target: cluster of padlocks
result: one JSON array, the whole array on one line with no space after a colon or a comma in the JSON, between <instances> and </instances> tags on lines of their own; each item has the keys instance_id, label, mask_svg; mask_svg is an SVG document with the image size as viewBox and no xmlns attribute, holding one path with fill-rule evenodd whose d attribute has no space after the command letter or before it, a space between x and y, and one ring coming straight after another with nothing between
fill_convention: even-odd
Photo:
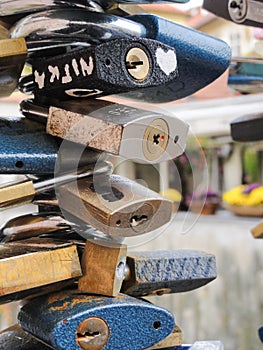
<instances>
[{"instance_id":1,"label":"cluster of padlocks","mask_svg":"<svg viewBox=\"0 0 263 350\"><path fill-rule=\"evenodd\" d=\"M114 103L108 95L117 94L152 103L170 102L190 95L214 81L228 68L231 58L230 48L222 41L152 14L130 14L131 4L149 1L69 0L2 0L0 4L1 37L0 46L0 97L9 96L16 88L31 96L20 103L21 117L4 116L0 121L0 173L26 175L24 181L0 188L0 207L4 209L33 202L36 212L11 219L1 228L0 265L0 303L24 300L18 315L18 324L2 332L0 336L0 350L81 349L97 350L190 349L223 349L220 342L197 342L193 345L183 345L182 333L175 321L173 314L142 299L144 296L184 292L201 287L216 278L216 265L214 255L191 250L130 252L122 239L142 235L161 228L172 219L172 203L158 194L135 182L113 173L113 167L104 154L111 154L142 163L151 164L176 158L184 152L189 126L175 117ZM236 13L244 18L243 7L246 1L218 1L206 0L204 6L215 11L218 15ZM25 62L30 68L29 73L21 75ZM188 0L173 1L182 3Z\"/></svg>"}]
</instances>

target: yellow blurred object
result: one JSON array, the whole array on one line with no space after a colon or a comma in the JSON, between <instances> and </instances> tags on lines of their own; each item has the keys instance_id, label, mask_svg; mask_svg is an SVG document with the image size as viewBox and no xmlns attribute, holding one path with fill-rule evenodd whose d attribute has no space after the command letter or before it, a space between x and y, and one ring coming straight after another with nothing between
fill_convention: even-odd
<instances>
[{"instance_id":1,"label":"yellow blurred object","mask_svg":"<svg viewBox=\"0 0 263 350\"><path fill-rule=\"evenodd\" d=\"M248 193L245 193L246 185L240 185L223 194L223 201L227 203L227 204L241 206L258 206L263 204L263 186L258 187L252 190Z\"/></svg>"},{"instance_id":2,"label":"yellow blurred object","mask_svg":"<svg viewBox=\"0 0 263 350\"><path fill-rule=\"evenodd\" d=\"M168 190L161 192L160 191L160 195L161 195L166 198L174 202L180 203L182 199L182 196L179 191L176 190L172 188L169 188Z\"/></svg>"}]
</instances>

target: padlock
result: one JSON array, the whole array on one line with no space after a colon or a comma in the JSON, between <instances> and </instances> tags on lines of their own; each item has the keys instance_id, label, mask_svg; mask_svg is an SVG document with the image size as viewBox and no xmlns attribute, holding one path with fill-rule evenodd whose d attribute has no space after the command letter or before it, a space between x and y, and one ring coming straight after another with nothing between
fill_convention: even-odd
<instances>
[{"instance_id":1,"label":"padlock","mask_svg":"<svg viewBox=\"0 0 263 350\"><path fill-rule=\"evenodd\" d=\"M43 124L25 118L17 117L0 117L0 139L1 143L0 156L0 174L22 174L49 175L60 171L70 171L72 168L72 163L75 171L76 159L79 159L79 167L94 163L99 159L101 153L90 149L87 151L83 150L83 146L80 147L76 144L66 141L63 142L63 151L59 150L61 142L57 139L46 134L45 127Z\"/></svg>"},{"instance_id":2,"label":"padlock","mask_svg":"<svg viewBox=\"0 0 263 350\"><path fill-rule=\"evenodd\" d=\"M259 141L263 140L262 129L263 131L263 113L258 113L260 114L250 114L239 117L230 122L231 128L231 135L234 141L242 142L246 142Z\"/></svg>"},{"instance_id":3,"label":"padlock","mask_svg":"<svg viewBox=\"0 0 263 350\"><path fill-rule=\"evenodd\" d=\"M175 325L174 329L170 335L160 342L145 350L169 349L182 345L182 332L180 328L176 325Z\"/></svg>"},{"instance_id":4,"label":"padlock","mask_svg":"<svg viewBox=\"0 0 263 350\"><path fill-rule=\"evenodd\" d=\"M100 241L99 240L93 241L87 240L81 261L83 275L78 282L78 287L79 291L85 293L100 294L108 296L117 296L120 291L125 294L135 297L141 297L151 295L160 295L174 293L184 292L199 288L214 280L217 276L215 256L204 252L189 250L161 251L155 251L128 253L126 263L126 246L119 243Z\"/></svg>"},{"instance_id":5,"label":"padlock","mask_svg":"<svg viewBox=\"0 0 263 350\"><path fill-rule=\"evenodd\" d=\"M34 204L39 206L39 212L15 217L4 223L0 229L0 243L5 243L17 241L23 241L34 237L58 239L65 242L71 242L80 244L84 244L85 240L90 239L103 240L104 244L112 244L112 239L107 235L102 233L86 223L80 222L79 225L75 223L76 220L73 215L69 216L70 221L64 219L56 201L57 211L47 211L50 207L54 210L55 205L52 200L52 205L50 205L50 201L46 200L34 200ZM47 210L43 210L46 208L47 206Z\"/></svg>"},{"instance_id":6,"label":"padlock","mask_svg":"<svg viewBox=\"0 0 263 350\"><path fill-rule=\"evenodd\" d=\"M5 243L20 240L51 233L56 232L64 231L71 228L70 224L65 220L59 216L54 215L47 213L35 213L31 214L27 214L17 217L11 219L2 226L0 230L0 242Z\"/></svg>"},{"instance_id":7,"label":"padlock","mask_svg":"<svg viewBox=\"0 0 263 350\"><path fill-rule=\"evenodd\" d=\"M1 283L0 288L0 303L4 303L21 299L27 296L44 293L48 293L59 290L67 286L72 286L73 282L77 280L82 274L79 258L76 245L69 243L62 242L46 239L29 239L0 245L0 279Z\"/></svg>"},{"instance_id":8,"label":"padlock","mask_svg":"<svg viewBox=\"0 0 263 350\"><path fill-rule=\"evenodd\" d=\"M143 252L129 253L127 257L127 272L122 287L121 292L135 297L150 295L161 295L169 293L176 293L190 291L205 285L213 280L217 277L216 262L214 255L199 251L189 250L161 251L147 251Z\"/></svg>"},{"instance_id":9,"label":"padlock","mask_svg":"<svg viewBox=\"0 0 263 350\"><path fill-rule=\"evenodd\" d=\"M64 0L60 1L54 0L44 0L38 2L34 0L1 0L0 7L0 16L4 16L25 15L29 13L38 12L49 10L53 8L63 7L78 8L84 9L90 11L102 11L96 2L91 1L87 0L74 0L74 2L69 0Z\"/></svg>"},{"instance_id":10,"label":"padlock","mask_svg":"<svg viewBox=\"0 0 263 350\"><path fill-rule=\"evenodd\" d=\"M91 0L74 0L74 2L69 0L58 1L56 0L48 0L37 2L34 0L24 1L26 0L1 0L0 7L0 16L8 16L13 15L30 13L37 12L59 7L66 7L79 8L91 11L94 10L98 11L102 11L99 6L99 4L105 8L110 7L115 2L112 0L99 0L95 2ZM118 0L118 2L123 3L133 4L144 3L152 3L154 0ZM173 0L173 2L178 3L186 3L190 0ZM162 3L164 0L159 0L156 2Z\"/></svg>"},{"instance_id":11,"label":"padlock","mask_svg":"<svg viewBox=\"0 0 263 350\"><path fill-rule=\"evenodd\" d=\"M258 335L261 342L263 343L263 326L261 326L258 330Z\"/></svg>"},{"instance_id":12,"label":"padlock","mask_svg":"<svg viewBox=\"0 0 263 350\"><path fill-rule=\"evenodd\" d=\"M80 349L113 350L139 350L147 348L166 338L174 330L174 317L169 311L153 305L147 302L120 294L117 298L81 294L76 291L66 291L34 299L23 306L20 311L18 317L19 322L23 329L29 332L46 343L58 350L76 350Z\"/></svg>"},{"instance_id":13,"label":"padlock","mask_svg":"<svg viewBox=\"0 0 263 350\"><path fill-rule=\"evenodd\" d=\"M233 58L230 67L229 71L228 84L231 88L242 93L258 93L263 91L263 77L262 79L263 71L263 60L259 58L250 58L236 57L238 58Z\"/></svg>"},{"instance_id":14,"label":"padlock","mask_svg":"<svg viewBox=\"0 0 263 350\"><path fill-rule=\"evenodd\" d=\"M231 76L236 75L247 76L260 77L263 75L263 59L261 58L245 57L233 57L231 61L230 70L229 68L229 73Z\"/></svg>"},{"instance_id":15,"label":"padlock","mask_svg":"<svg viewBox=\"0 0 263 350\"><path fill-rule=\"evenodd\" d=\"M4 39L8 38L8 34L9 32L7 27L5 23L1 21L1 18L0 20L0 39Z\"/></svg>"},{"instance_id":16,"label":"padlock","mask_svg":"<svg viewBox=\"0 0 263 350\"><path fill-rule=\"evenodd\" d=\"M83 48L77 48L70 51L65 54L41 59L40 58L32 60L32 68L33 92L35 96L46 96L51 97L55 96L59 100L67 100L73 97L77 98L88 97L102 96L120 93L148 87L164 85L178 78L176 53L174 49L155 40L143 38L119 38L99 44Z\"/></svg>"},{"instance_id":17,"label":"padlock","mask_svg":"<svg viewBox=\"0 0 263 350\"><path fill-rule=\"evenodd\" d=\"M228 84L230 88L239 92L243 94L258 93L262 93L263 91L263 78L259 76L255 77L251 76L245 76L235 75L233 76L229 76L228 79Z\"/></svg>"},{"instance_id":18,"label":"padlock","mask_svg":"<svg viewBox=\"0 0 263 350\"><path fill-rule=\"evenodd\" d=\"M8 45L10 49L13 44L12 40L20 41L27 44L23 48L23 55L16 56L12 56L10 60L5 59L2 64L3 68L2 73L3 78L0 81L0 85L3 96L7 96L11 94L17 86L20 77L21 71L26 61L31 63L30 58L32 56L40 58L68 53L70 47L81 48L81 46L86 48L92 44L96 45L101 42L105 42L111 39L138 36L143 36L143 30L141 25L135 23L120 17L109 14L100 13L101 7L92 1L90 11L84 10L80 8L59 8L47 11L34 13L25 17L15 22L14 26L10 29ZM14 16L6 16L8 18ZM5 80L8 76L8 81ZM12 12L12 5L10 9Z\"/></svg>"},{"instance_id":19,"label":"padlock","mask_svg":"<svg viewBox=\"0 0 263 350\"><path fill-rule=\"evenodd\" d=\"M95 163L75 172L67 173L42 181L34 183L33 181L29 179L24 181L0 187L0 208L5 209L16 206L27 204L32 202L37 194L47 191L54 188L55 186L59 186L82 178L89 177L95 175L94 170ZM106 162L102 162L97 164L96 165L96 174L108 174L112 168L110 163Z\"/></svg>"},{"instance_id":20,"label":"padlock","mask_svg":"<svg viewBox=\"0 0 263 350\"><path fill-rule=\"evenodd\" d=\"M168 102L188 96L201 89L215 80L228 68L231 58L231 48L223 41L192 29L180 25L176 23L154 15L148 14L137 14L126 18L143 25L146 31L146 37L156 40L172 47L176 50L178 63L178 71L179 77L174 81L159 88L149 88L124 94L126 97L138 98L151 103L157 103Z\"/></svg>"},{"instance_id":21,"label":"padlock","mask_svg":"<svg viewBox=\"0 0 263 350\"><path fill-rule=\"evenodd\" d=\"M234 22L234 23L251 26L259 27L263 27L263 18L262 14L263 8L263 4L261 0L204 0L203 4L203 8L213 13L218 16Z\"/></svg>"},{"instance_id":22,"label":"padlock","mask_svg":"<svg viewBox=\"0 0 263 350\"><path fill-rule=\"evenodd\" d=\"M69 47L81 48L82 46L87 48L91 45L96 45L113 39L124 38L145 37L145 30L142 25L121 17L109 14L89 11L75 8L60 8L36 13L24 17L11 28L9 36L13 38L25 37L28 50L28 59L30 63L30 57L44 57L56 55L67 52Z\"/></svg>"},{"instance_id":23,"label":"padlock","mask_svg":"<svg viewBox=\"0 0 263 350\"><path fill-rule=\"evenodd\" d=\"M123 177L116 175L112 175L107 179L101 179L100 176L96 176L91 179L82 179L77 182L61 186L57 189L57 195L63 215L67 220L67 213L71 214L82 221L88 223L98 230L112 237L131 237L152 231L163 226L170 221L172 213L172 202L147 188L135 182Z\"/></svg>"},{"instance_id":24,"label":"padlock","mask_svg":"<svg viewBox=\"0 0 263 350\"><path fill-rule=\"evenodd\" d=\"M82 293L86 293L99 294L109 296L117 296L120 292L122 283L124 278L126 265L127 247L126 245L112 241L113 242L108 242L97 240L87 240L84 251L82 255L81 263L83 275L78 281L78 290Z\"/></svg>"},{"instance_id":25,"label":"padlock","mask_svg":"<svg viewBox=\"0 0 263 350\"><path fill-rule=\"evenodd\" d=\"M49 108L42 106L31 100L25 100L21 102L20 107L23 114L30 119L35 119L46 123L46 130L48 134L80 144L90 147L99 151L107 152L127 158L140 163L157 163L175 158L182 154L186 146L186 141L189 127L186 123L175 117L168 116L153 112L96 99L81 103L81 101L62 102L53 100Z\"/></svg>"},{"instance_id":26,"label":"padlock","mask_svg":"<svg viewBox=\"0 0 263 350\"><path fill-rule=\"evenodd\" d=\"M42 124L19 117L2 117L0 120L0 138L1 142L0 159L0 173L11 174L22 173L29 174L36 173L50 174L54 173L55 166L59 145L58 141L45 133L45 129Z\"/></svg>"},{"instance_id":27,"label":"padlock","mask_svg":"<svg viewBox=\"0 0 263 350\"><path fill-rule=\"evenodd\" d=\"M0 42L0 97L4 97L8 96L16 89L18 81L17 77L20 77L22 70L24 66L27 53L27 49L26 44L24 38L19 38L15 39L1 39Z\"/></svg>"},{"instance_id":28,"label":"padlock","mask_svg":"<svg viewBox=\"0 0 263 350\"><path fill-rule=\"evenodd\" d=\"M260 223L255 226L251 229L251 232L254 238L261 239L263 238L263 222L261 221ZM263 333L263 330L262 331Z\"/></svg>"},{"instance_id":29,"label":"padlock","mask_svg":"<svg viewBox=\"0 0 263 350\"><path fill-rule=\"evenodd\" d=\"M42 342L41 342L27 332L26 332L18 325L14 325L0 332L0 350L51 350L52 348Z\"/></svg>"},{"instance_id":30,"label":"padlock","mask_svg":"<svg viewBox=\"0 0 263 350\"><path fill-rule=\"evenodd\" d=\"M223 346L222 342L218 341L198 341L191 345L184 345L166 348L161 349L163 350L224 350L224 346Z\"/></svg>"}]
</instances>

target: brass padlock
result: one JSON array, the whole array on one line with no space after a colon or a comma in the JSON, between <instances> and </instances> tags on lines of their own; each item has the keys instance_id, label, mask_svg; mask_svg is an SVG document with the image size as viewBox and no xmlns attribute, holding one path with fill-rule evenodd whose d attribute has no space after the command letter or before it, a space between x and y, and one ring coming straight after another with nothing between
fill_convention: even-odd
<instances>
[{"instance_id":1,"label":"brass padlock","mask_svg":"<svg viewBox=\"0 0 263 350\"><path fill-rule=\"evenodd\" d=\"M16 89L18 81L25 63L27 52L27 48L26 43L24 38L15 38L13 39L4 39L0 40L0 97L4 97L8 96Z\"/></svg>"},{"instance_id":2,"label":"brass padlock","mask_svg":"<svg viewBox=\"0 0 263 350\"><path fill-rule=\"evenodd\" d=\"M83 276L78 281L78 289L80 292L113 296L117 296L120 292L125 273L127 249L126 245L115 242L108 242L96 240L96 241L87 240L81 261Z\"/></svg>"},{"instance_id":3,"label":"brass padlock","mask_svg":"<svg viewBox=\"0 0 263 350\"><path fill-rule=\"evenodd\" d=\"M59 204L66 219L67 217L67 212L79 219L83 222L91 225L98 230L113 237L131 237L152 231L162 226L170 221L172 213L172 202L147 188L135 182L123 177L116 175L112 175L107 177L96 176L91 179L83 179L70 184L64 185L59 187L57 193Z\"/></svg>"},{"instance_id":4,"label":"brass padlock","mask_svg":"<svg viewBox=\"0 0 263 350\"><path fill-rule=\"evenodd\" d=\"M27 241L19 241L0 245L0 303L22 299L23 297L40 293L46 293L60 289L65 286L71 285L76 279L82 275L82 272L76 245L69 243L62 242L60 243L48 240L31 239ZM43 291L43 285L45 288Z\"/></svg>"}]
</instances>

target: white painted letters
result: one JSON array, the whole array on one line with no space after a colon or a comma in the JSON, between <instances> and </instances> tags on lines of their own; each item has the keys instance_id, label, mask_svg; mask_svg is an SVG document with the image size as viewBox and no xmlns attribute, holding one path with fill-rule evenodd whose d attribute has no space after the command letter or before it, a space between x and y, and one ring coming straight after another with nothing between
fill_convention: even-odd
<instances>
[{"instance_id":1,"label":"white painted letters","mask_svg":"<svg viewBox=\"0 0 263 350\"><path fill-rule=\"evenodd\" d=\"M58 81L60 77L60 74L58 66L52 67L54 66L49 65L48 68L49 72L51 73L50 82L53 83L55 79L55 77Z\"/></svg>"},{"instance_id":2,"label":"white painted letters","mask_svg":"<svg viewBox=\"0 0 263 350\"><path fill-rule=\"evenodd\" d=\"M78 60L75 58L72 59L61 68L57 64L56 66L48 65L47 68L47 72L40 73L37 69L34 72L35 81L39 89L43 89L46 83L54 84L56 81L62 84L67 84L74 81L74 76L78 78L81 74L84 77L88 76L92 74L94 69L94 65L92 56L88 56L88 62L82 57Z\"/></svg>"},{"instance_id":3,"label":"white painted letters","mask_svg":"<svg viewBox=\"0 0 263 350\"><path fill-rule=\"evenodd\" d=\"M79 76L80 73L78 68L78 64L75 58L72 60L72 66L74 71L77 77L78 76Z\"/></svg>"},{"instance_id":4,"label":"white painted letters","mask_svg":"<svg viewBox=\"0 0 263 350\"><path fill-rule=\"evenodd\" d=\"M42 89L44 87L45 83L45 74L44 72L40 75L38 71L36 71L34 72L35 80L35 81L38 85L39 89Z\"/></svg>"},{"instance_id":5,"label":"white painted letters","mask_svg":"<svg viewBox=\"0 0 263 350\"><path fill-rule=\"evenodd\" d=\"M82 57L80 60L80 64L82 71L83 76L86 76L86 71L87 73L87 75L91 75L94 67L93 62L93 60L91 56L89 58L89 64L87 64L87 63Z\"/></svg>"},{"instance_id":6,"label":"white painted letters","mask_svg":"<svg viewBox=\"0 0 263 350\"><path fill-rule=\"evenodd\" d=\"M72 80L72 78L69 71L69 66L67 63L64 68L65 74L66 75L62 77L62 84L66 84L71 82Z\"/></svg>"}]
</instances>

